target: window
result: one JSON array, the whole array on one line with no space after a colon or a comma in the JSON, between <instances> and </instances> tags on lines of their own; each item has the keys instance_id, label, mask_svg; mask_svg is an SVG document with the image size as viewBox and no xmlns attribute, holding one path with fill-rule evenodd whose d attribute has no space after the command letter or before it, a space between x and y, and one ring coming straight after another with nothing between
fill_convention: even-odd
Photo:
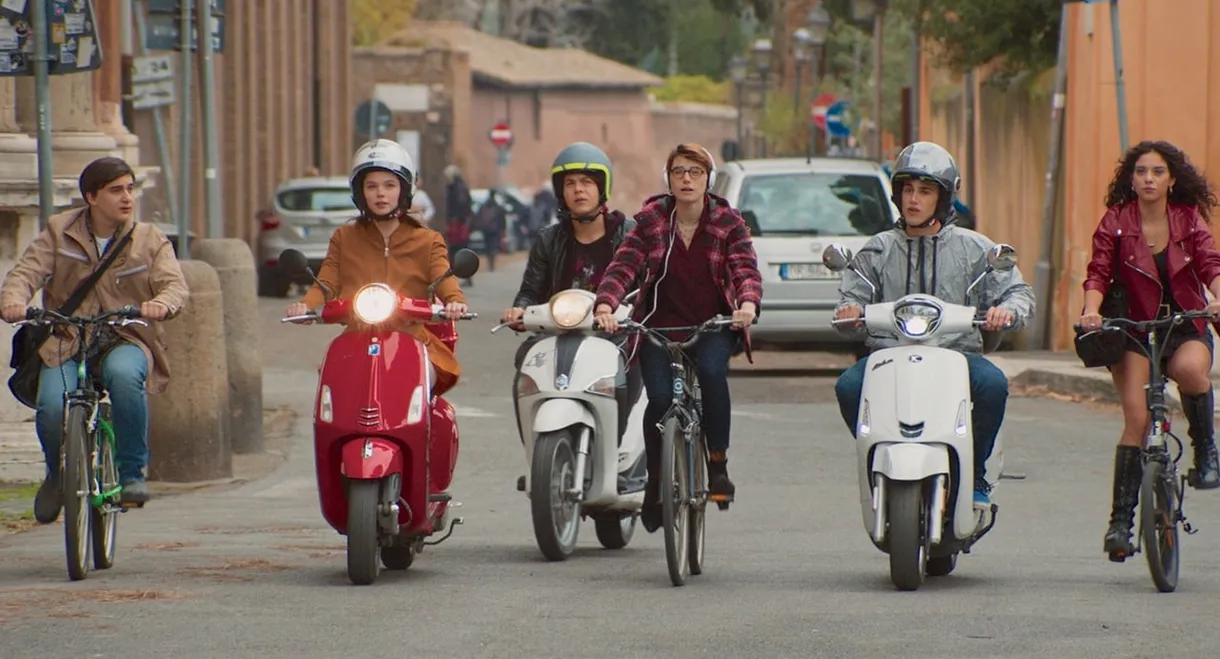
<instances>
[{"instance_id":1,"label":"window","mask_svg":"<svg viewBox=\"0 0 1220 659\"><path fill-rule=\"evenodd\" d=\"M869 236L893 228L894 216L882 182L877 176L860 174L794 173L790 174L749 176L744 180L738 205L754 236L783 235Z\"/></svg>"},{"instance_id":2,"label":"window","mask_svg":"<svg viewBox=\"0 0 1220 659\"><path fill-rule=\"evenodd\" d=\"M278 200L279 205L285 210L291 212L318 212L351 211L356 210L350 191L346 188L299 188L280 193Z\"/></svg>"}]
</instances>

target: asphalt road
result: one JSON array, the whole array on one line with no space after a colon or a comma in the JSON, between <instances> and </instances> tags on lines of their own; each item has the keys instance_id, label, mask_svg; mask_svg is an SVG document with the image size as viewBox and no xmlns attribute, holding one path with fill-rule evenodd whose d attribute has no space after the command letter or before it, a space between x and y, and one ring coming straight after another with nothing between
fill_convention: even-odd
<instances>
[{"instance_id":1,"label":"asphalt road","mask_svg":"<svg viewBox=\"0 0 1220 659\"><path fill-rule=\"evenodd\" d=\"M625 551L603 551L586 523L577 554L565 563L546 563L534 545L526 498L514 489L524 461L505 396L516 338L486 333L513 291L522 266L505 264L500 272L480 274L467 294L483 318L466 325L459 351L468 376L451 397L458 404L463 442L453 491L466 522L447 543L426 549L408 572L387 573L372 587L350 586L344 571L344 539L324 525L314 492L309 415L318 363L331 330L279 325L281 301L262 301L267 405L291 404L301 412L289 461L267 478L233 489L161 499L121 518L118 564L79 583L67 582L60 524L0 538L0 658L68 657L282 658L321 657L500 657L588 659L611 657L962 657L1159 657L1169 650L1209 657L1219 636L1214 620L1220 573L1220 493L1187 493L1187 513L1201 532L1184 540L1184 563L1178 593L1157 597L1142 556L1121 566L1108 563L1100 549L1108 514L1112 448L1118 421L1114 411L1040 399L1012 399L1007 426L1007 471L1028 474L1024 481L1004 481L997 492L999 523L949 577L930 580L918 593L896 593L889 582L887 559L868 542L860 518L853 449L833 403L832 380L823 372L734 378L734 447L730 457L739 499L729 512L708 511L706 572L679 589L668 584L661 534L638 533ZM802 365L829 365L835 360L806 355Z\"/></svg>"}]
</instances>

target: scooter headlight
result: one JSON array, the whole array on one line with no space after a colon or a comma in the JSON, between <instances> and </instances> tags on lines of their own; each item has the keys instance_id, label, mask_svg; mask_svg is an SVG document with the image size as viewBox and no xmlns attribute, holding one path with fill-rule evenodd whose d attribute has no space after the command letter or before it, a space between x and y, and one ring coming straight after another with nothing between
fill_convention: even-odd
<instances>
[{"instance_id":1,"label":"scooter headlight","mask_svg":"<svg viewBox=\"0 0 1220 659\"><path fill-rule=\"evenodd\" d=\"M933 331L938 327L941 315L941 309L937 306L924 302L909 302L900 305L896 305L894 309L894 315L899 331L911 338L921 338Z\"/></svg>"},{"instance_id":2,"label":"scooter headlight","mask_svg":"<svg viewBox=\"0 0 1220 659\"><path fill-rule=\"evenodd\" d=\"M572 291L565 291L556 295L550 302L550 311L555 324L562 328L567 329L577 326L588 316L593 306L593 300L588 296Z\"/></svg>"},{"instance_id":3,"label":"scooter headlight","mask_svg":"<svg viewBox=\"0 0 1220 659\"><path fill-rule=\"evenodd\" d=\"M385 321L393 315L398 303L398 298L395 292L385 284L378 283L368 285L359 290L355 296L353 302L354 312L361 321L367 324L377 324Z\"/></svg>"}]
</instances>

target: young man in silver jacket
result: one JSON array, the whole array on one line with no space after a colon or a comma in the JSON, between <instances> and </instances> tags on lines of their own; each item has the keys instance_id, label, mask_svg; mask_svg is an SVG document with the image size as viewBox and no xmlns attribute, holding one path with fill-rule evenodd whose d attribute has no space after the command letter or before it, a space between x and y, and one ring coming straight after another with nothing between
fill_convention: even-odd
<instances>
[{"instance_id":1,"label":"young man in silver jacket","mask_svg":"<svg viewBox=\"0 0 1220 659\"><path fill-rule=\"evenodd\" d=\"M954 225L953 202L960 184L959 170L952 156L939 145L922 141L906 147L896 160L892 176L893 198L902 215L895 229L873 236L852 261L878 288L877 293L852 270L844 270L840 290L841 300L835 312L835 320L860 319L867 304L895 301L905 295L919 293L933 295L948 302L973 305L986 310L985 331L1021 330L1034 315L1035 296L1018 269L987 274L966 299L966 289L986 266L986 254L995 244L983 235ZM968 361L972 401L975 472L974 503L987 506L991 488L985 477L985 468L1004 417L1009 385L1003 372L982 355L982 337L978 331L942 337L939 346L963 352ZM854 436L867 360L863 358L841 375L836 384L836 394L843 418ZM870 336L867 340L869 351L896 345L896 338ZM855 331L863 326L863 322L837 324L841 330Z\"/></svg>"}]
</instances>

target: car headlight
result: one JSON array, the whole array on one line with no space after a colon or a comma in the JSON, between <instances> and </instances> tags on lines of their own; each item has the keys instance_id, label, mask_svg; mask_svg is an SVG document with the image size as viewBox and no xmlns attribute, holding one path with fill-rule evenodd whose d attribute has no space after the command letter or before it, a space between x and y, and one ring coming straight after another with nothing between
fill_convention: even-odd
<instances>
[{"instance_id":1,"label":"car headlight","mask_svg":"<svg viewBox=\"0 0 1220 659\"><path fill-rule=\"evenodd\" d=\"M894 317L900 331L911 338L920 338L927 335L939 325L941 309L934 305L922 302L911 302L896 306L894 310Z\"/></svg>"},{"instance_id":2,"label":"car headlight","mask_svg":"<svg viewBox=\"0 0 1220 659\"><path fill-rule=\"evenodd\" d=\"M574 292L564 292L557 295L551 300L550 309L553 320L559 327L567 329L577 326L587 317L593 306L593 301L590 297Z\"/></svg>"},{"instance_id":3,"label":"car headlight","mask_svg":"<svg viewBox=\"0 0 1220 659\"><path fill-rule=\"evenodd\" d=\"M398 304L398 296L390 287L384 284L379 283L368 285L359 290L355 296L353 302L354 312L360 320L367 324L377 324L385 321L392 316Z\"/></svg>"}]
</instances>

